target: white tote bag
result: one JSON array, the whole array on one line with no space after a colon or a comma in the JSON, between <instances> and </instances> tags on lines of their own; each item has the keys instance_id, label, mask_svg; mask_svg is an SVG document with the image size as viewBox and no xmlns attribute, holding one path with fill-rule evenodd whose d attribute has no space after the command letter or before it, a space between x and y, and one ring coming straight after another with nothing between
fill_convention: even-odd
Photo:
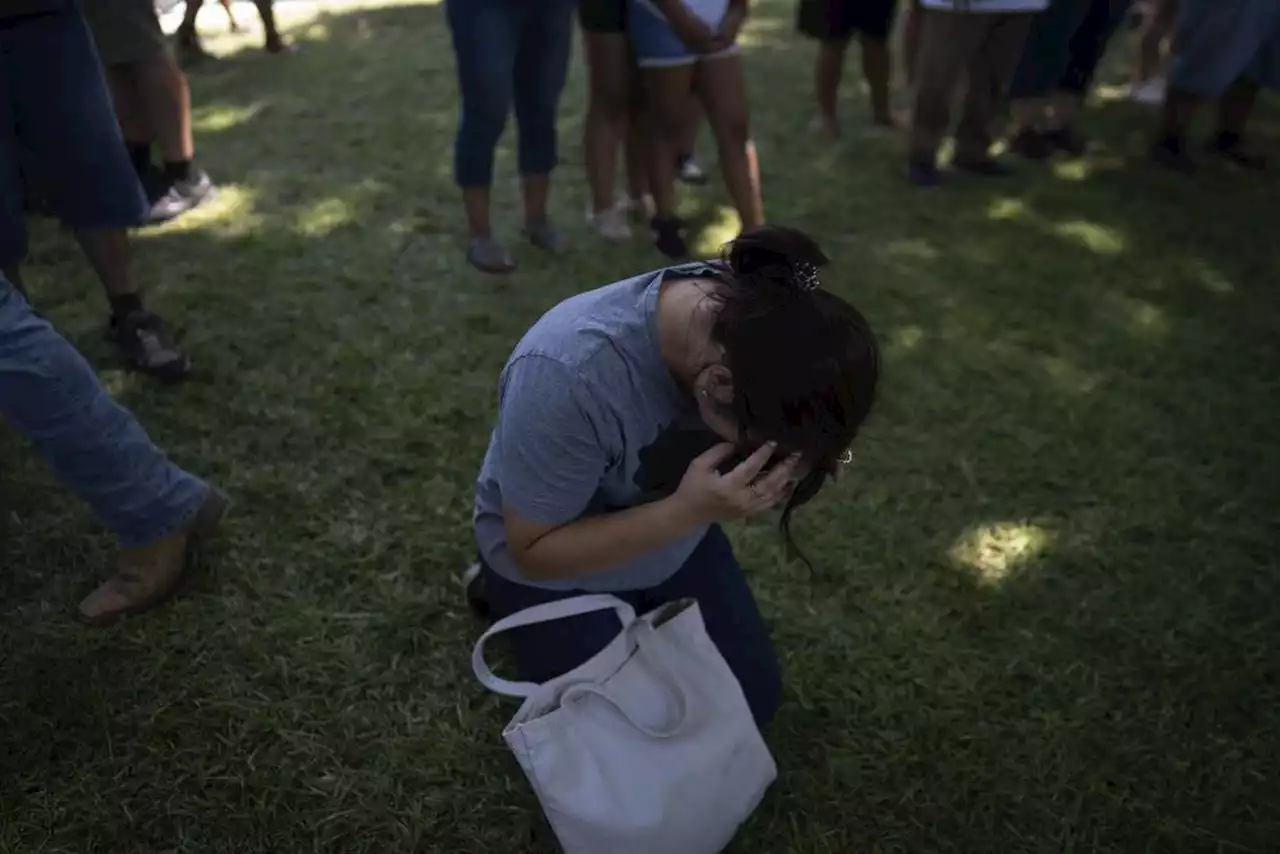
<instances>
[{"instance_id":1,"label":"white tote bag","mask_svg":"<svg viewBox=\"0 0 1280 854\"><path fill-rule=\"evenodd\" d=\"M531 607L495 623L476 643L472 664L479 682L498 693L526 699L502 734L528 778L566 854L714 854L723 850L776 777L776 767L751 714L738 681L707 634L698 605L692 599L673 602L638 618L630 605L611 595L587 595ZM620 634L596 656L569 672L543 684L510 682L496 677L484 661L484 645L490 637L510 629L603 610L614 610L622 624Z\"/></svg>"}]
</instances>

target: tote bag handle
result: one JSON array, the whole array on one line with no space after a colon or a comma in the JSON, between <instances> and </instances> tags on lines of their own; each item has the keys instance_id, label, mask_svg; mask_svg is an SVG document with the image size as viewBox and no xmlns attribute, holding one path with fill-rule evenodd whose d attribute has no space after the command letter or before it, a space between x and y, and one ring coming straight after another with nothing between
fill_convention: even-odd
<instances>
[{"instance_id":1,"label":"tote bag handle","mask_svg":"<svg viewBox=\"0 0 1280 854\"><path fill-rule=\"evenodd\" d=\"M569 708L569 700L586 695L598 696L612 705L633 727L655 739L665 739L677 736L683 728L688 716L689 700L683 686L673 673L666 659L667 641L658 634L647 620L641 620L636 623L638 651L649 660L655 674L660 676L677 700L677 711L670 723L661 727L651 727L638 721L628 712L624 703L610 693L605 687L590 683L584 683L571 686L562 694L562 707Z\"/></svg>"},{"instance_id":2,"label":"tote bag handle","mask_svg":"<svg viewBox=\"0 0 1280 854\"><path fill-rule=\"evenodd\" d=\"M494 623L478 640L473 650L472 663L474 674L483 685L496 693L514 697L525 698L531 695L540 687L538 683L509 681L496 676L489 667L484 657L484 645L491 637L512 629L605 610L615 610L621 623L621 630L625 631L636 619L634 609L622 599L606 594L592 594L554 601L524 609Z\"/></svg>"}]
</instances>

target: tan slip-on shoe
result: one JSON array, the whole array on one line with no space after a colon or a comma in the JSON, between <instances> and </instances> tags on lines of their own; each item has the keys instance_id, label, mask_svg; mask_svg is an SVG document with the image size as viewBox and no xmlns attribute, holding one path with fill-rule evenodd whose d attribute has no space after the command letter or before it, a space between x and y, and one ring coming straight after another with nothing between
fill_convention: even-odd
<instances>
[{"instance_id":1,"label":"tan slip-on shoe","mask_svg":"<svg viewBox=\"0 0 1280 854\"><path fill-rule=\"evenodd\" d=\"M145 546L121 551L116 574L102 584L79 604L78 617L87 624L100 626L124 617L138 615L166 602L180 592L188 578L190 549L215 535L229 504L225 496L211 486L204 501L188 525L167 537Z\"/></svg>"}]
</instances>

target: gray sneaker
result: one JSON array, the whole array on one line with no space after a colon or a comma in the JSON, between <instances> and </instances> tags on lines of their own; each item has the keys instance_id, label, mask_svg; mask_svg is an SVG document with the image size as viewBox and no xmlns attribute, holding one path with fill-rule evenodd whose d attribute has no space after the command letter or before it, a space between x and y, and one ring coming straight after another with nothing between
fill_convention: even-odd
<instances>
[{"instance_id":1,"label":"gray sneaker","mask_svg":"<svg viewBox=\"0 0 1280 854\"><path fill-rule=\"evenodd\" d=\"M567 237L552 224L549 220L545 219L536 223L527 224L521 233L536 247L553 254L561 254L569 250L569 242Z\"/></svg>"},{"instance_id":2,"label":"gray sneaker","mask_svg":"<svg viewBox=\"0 0 1280 854\"><path fill-rule=\"evenodd\" d=\"M480 271L491 274L507 274L513 272L516 268L515 262L506 248L492 237L471 237L466 252L466 258L471 265Z\"/></svg>"}]
</instances>

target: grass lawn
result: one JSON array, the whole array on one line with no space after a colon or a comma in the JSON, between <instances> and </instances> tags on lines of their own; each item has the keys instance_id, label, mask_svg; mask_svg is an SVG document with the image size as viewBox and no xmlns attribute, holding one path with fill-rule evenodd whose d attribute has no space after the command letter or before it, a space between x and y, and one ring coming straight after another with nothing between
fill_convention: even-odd
<instances>
[{"instance_id":1,"label":"grass lawn","mask_svg":"<svg viewBox=\"0 0 1280 854\"><path fill-rule=\"evenodd\" d=\"M865 104L850 85L843 142L828 146L806 134L810 48L791 33L791 3L765 0L745 38L769 218L810 228L838 262L826 282L866 310L888 351L883 395L851 476L800 515L798 534L816 568L788 564L768 523L733 530L775 637L788 680L784 708L768 734L781 777L734 851L817 854L864 852L1275 852L1280 835L1280 561L1276 560L1280 455L1275 237L1280 183L1210 164L1194 182L1155 171L1141 156L1153 114L1111 98L1088 117L1100 149L1081 163L1030 169L1000 184L966 180L930 195L903 186L899 140L864 128ZM221 62L192 71L200 156L224 190L210 210L136 239L139 275L196 358L199 376L172 390L120 372L99 333L104 302L74 245L48 223L37 226L27 280L37 301L178 461L227 488L238 510L195 595L152 617L100 632L79 627L68 614L111 564L112 542L13 433L0 436L0 852L93 852L516 852L552 850L533 799L498 735L513 706L474 683L468 653L479 630L453 580L471 556L471 487L495 409L495 378L512 344L540 313L562 297L658 264L646 244L607 249L586 235L580 145L585 79L577 61L563 104L564 161L555 205L580 244L569 260L546 259L515 242L517 195L510 138L499 157L501 224L520 254L521 272L500 281L465 268L449 155L458 102L441 6L282 5L283 23L304 49L286 60L260 54L257 35L217 36L225 21L214 3L202 17ZM733 232L719 186L687 196L706 253ZM1257 125L1259 141L1276 153L1280 118L1273 100Z\"/></svg>"}]
</instances>

